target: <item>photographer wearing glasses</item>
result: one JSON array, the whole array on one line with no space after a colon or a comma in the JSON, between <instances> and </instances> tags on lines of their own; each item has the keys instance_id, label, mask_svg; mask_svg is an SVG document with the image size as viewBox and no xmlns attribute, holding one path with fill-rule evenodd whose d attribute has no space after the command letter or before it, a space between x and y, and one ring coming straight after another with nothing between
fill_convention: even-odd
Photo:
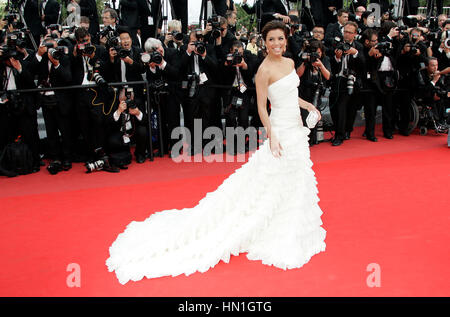
<instances>
[{"instance_id":1,"label":"photographer wearing glasses","mask_svg":"<svg viewBox=\"0 0 450 317\"><path fill-rule=\"evenodd\" d=\"M357 33L358 25L354 22L347 22L344 27L343 41L335 41L335 46L334 55L331 59L332 74L334 74L330 96L330 109L335 131L335 135L332 144L334 146L339 146L346 140L350 139L350 133L352 132L357 110L357 104L359 100L359 93L358 91L361 86L361 81L363 74L364 57L362 44L354 40Z\"/></svg>"}]
</instances>

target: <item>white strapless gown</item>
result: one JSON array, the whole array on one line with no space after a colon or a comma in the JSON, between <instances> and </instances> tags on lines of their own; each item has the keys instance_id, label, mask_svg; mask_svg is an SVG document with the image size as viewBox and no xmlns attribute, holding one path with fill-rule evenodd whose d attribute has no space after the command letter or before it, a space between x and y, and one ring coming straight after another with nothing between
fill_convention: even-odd
<instances>
[{"instance_id":1,"label":"white strapless gown","mask_svg":"<svg viewBox=\"0 0 450 317\"><path fill-rule=\"evenodd\" d=\"M132 221L109 248L110 256L106 261L109 271L115 271L120 284L126 284L129 280L138 281L144 277L151 278L184 274L188 275L197 271L204 272L213 267L222 260L228 264L231 255L237 255L244 252L250 260L261 260L263 264L270 265L283 269L301 268L314 255L325 250L325 241L326 231L321 227L322 223L321 218L322 212L318 205L317 184L312 167L308 143L309 128L303 127L298 102L298 89L299 79L296 73L292 72L269 86L268 95L271 105L270 119L273 131L277 135L283 150L281 158L275 158L271 152L268 139L250 156L249 160L228 177L215 191L208 193L194 208L175 209L157 212L141 222Z\"/></svg>"}]
</instances>

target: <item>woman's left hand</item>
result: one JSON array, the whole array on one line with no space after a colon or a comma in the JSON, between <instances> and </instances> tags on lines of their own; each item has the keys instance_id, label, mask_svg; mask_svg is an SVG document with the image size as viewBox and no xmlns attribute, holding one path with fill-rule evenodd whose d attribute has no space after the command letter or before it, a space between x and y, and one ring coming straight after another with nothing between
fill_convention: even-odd
<instances>
[{"instance_id":1,"label":"woman's left hand","mask_svg":"<svg viewBox=\"0 0 450 317\"><path fill-rule=\"evenodd\" d=\"M317 110L315 106L314 108L314 105L310 104L308 110L309 112L314 111L316 111L318 113L319 117L318 121L321 120L321 115L320 111Z\"/></svg>"}]
</instances>

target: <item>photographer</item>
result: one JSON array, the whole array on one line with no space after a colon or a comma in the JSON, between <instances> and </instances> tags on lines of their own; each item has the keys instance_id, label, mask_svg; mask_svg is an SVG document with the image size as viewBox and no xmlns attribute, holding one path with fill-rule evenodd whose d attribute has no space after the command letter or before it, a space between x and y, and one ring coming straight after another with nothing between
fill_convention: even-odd
<instances>
[{"instance_id":1,"label":"photographer","mask_svg":"<svg viewBox=\"0 0 450 317\"><path fill-rule=\"evenodd\" d=\"M227 20L223 17L216 16L212 16L208 21L205 29L203 32L203 37L205 42L213 46L214 46L214 52L216 55L218 60L223 61L228 53L230 48L232 44L237 38L228 30L228 24ZM198 33L196 37L199 37Z\"/></svg>"},{"instance_id":2,"label":"photographer","mask_svg":"<svg viewBox=\"0 0 450 317\"><path fill-rule=\"evenodd\" d=\"M410 118L409 110L411 106L412 92L416 90L420 83L419 71L425 63L425 54L421 52L427 49L424 44L420 44L420 37L421 31L416 28L411 30L411 35L410 35L399 28L400 32L400 53L397 60L397 65L399 73L398 89L394 97L394 103L399 109L400 118L398 122L399 134L406 136L409 136L408 129ZM396 25L392 22L386 22L387 26Z\"/></svg>"},{"instance_id":3,"label":"photographer","mask_svg":"<svg viewBox=\"0 0 450 317\"><path fill-rule=\"evenodd\" d=\"M168 22L168 30L167 34L163 37L161 38L161 42L163 42L164 46L164 48L173 48L179 51L182 45L188 40L188 36L184 34L181 32L182 28L182 25L180 21L176 20L172 20Z\"/></svg>"},{"instance_id":4,"label":"photographer","mask_svg":"<svg viewBox=\"0 0 450 317\"><path fill-rule=\"evenodd\" d=\"M193 155L200 152L202 147L207 144L206 140L203 141L203 145L197 144L194 150L194 119L202 119L202 132L212 124L212 113L217 112L216 95L216 90L209 85L216 83L215 74L217 74L218 66L217 60L214 55L214 50L209 48L203 41L203 37L198 37L196 32L191 32L189 36L189 43L185 46L186 50L182 52L179 64L182 83L183 95L183 108L185 125L191 134L190 147L190 154Z\"/></svg>"},{"instance_id":5,"label":"photographer","mask_svg":"<svg viewBox=\"0 0 450 317\"><path fill-rule=\"evenodd\" d=\"M344 140L350 139L350 134L353 129L353 125L356 117L358 97L358 90L361 86L361 79L363 75L364 56L362 45L354 40L357 33L358 25L353 22L347 22L344 27L343 41L338 41L335 45L334 57L330 59L333 76L330 98L330 109L335 131L335 136L332 145L337 146L341 145Z\"/></svg>"},{"instance_id":6,"label":"photographer","mask_svg":"<svg viewBox=\"0 0 450 317\"><path fill-rule=\"evenodd\" d=\"M116 36L116 32L118 25L117 26L118 21L118 17L117 13L114 9L108 8L103 10L102 17L104 27L102 31L98 33L98 41L100 45L102 45L107 46L108 40L108 36L110 36L111 30Z\"/></svg>"},{"instance_id":7,"label":"photographer","mask_svg":"<svg viewBox=\"0 0 450 317\"><path fill-rule=\"evenodd\" d=\"M58 17L60 8L60 4L55 0L44 0L40 2L39 10L40 14L40 20L42 21L42 25L44 28L52 24L57 24L58 22Z\"/></svg>"},{"instance_id":8,"label":"photographer","mask_svg":"<svg viewBox=\"0 0 450 317\"><path fill-rule=\"evenodd\" d=\"M290 15L291 24L287 26L289 27L290 31L288 38L288 49L294 57L298 55L302 50L304 46L308 44L308 40L312 39L311 33L307 30L305 25L300 24L300 19L294 15Z\"/></svg>"},{"instance_id":9,"label":"photographer","mask_svg":"<svg viewBox=\"0 0 450 317\"><path fill-rule=\"evenodd\" d=\"M366 64L366 76L363 77L363 86L367 91L362 94L366 124L365 135L368 140L376 142L375 131L375 121L377 102L381 103L382 109L382 113L383 133L385 138L392 139L394 127L393 116L393 96L398 78L397 73L395 68L397 56L396 46L393 44L399 33L397 27L392 27L387 35L383 37L383 33L379 33L382 37L380 43L378 39L378 33L371 29L366 30L363 34L362 40L364 45L364 53Z\"/></svg>"},{"instance_id":10,"label":"photographer","mask_svg":"<svg viewBox=\"0 0 450 317\"><path fill-rule=\"evenodd\" d=\"M417 95L423 100L425 106L431 107L435 120L437 123L438 132L444 133L448 128L446 121L447 116L445 112L449 102L448 95L448 80L447 75L442 75L439 71L438 60L434 56L426 59L426 68L420 71L424 85L419 86L418 93Z\"/></svg>"},{"instance_id":11,"label":"photographer","mask_svg":"<svg viewBox=\"0 0 450 317\"><path fill-rule=\"evenodd\" d=\"M134 45L138 45L138 41L136 35L140 25L139 17L139 13L138 2L135 0L119 0L120 18L120 24L124 26L128 27L131 37L133 41Z\"/></svg>"},{"instance_id":12,"label":"photographer","mask_svg":"<svg viewBox=\"0 0 450 317\"><path fill-rule=\"evenodd\" d=\"M71 161L71 138L70 131L71 97L68 91L62 90L48 91L39 93L38 103L42 110L45 122L48 144L48 157L52 160L47 168L51 174L55 174L62 170L68 171L72 166ZM68 55L68 48L64 46L59 46L57 41L49 35L42 42L36 54L38 79L39 88L62 87L71 84L71 72L70 59ZM61 133L61 145L59 136Z\"/></svg>"},{"instance_id":13,"label":"photographer","mask_svg":"<svg viewBox=\"0 0 450 317\"><path fill-rule=\"evenodd\" d=\"M329 58L325 54L325 47L319 40L311 40L304 53L300 56L301 64L297 69L297 73L300 79L299 94L300 97L305 100L312 103L318 109L320 109L321 99L328 81L331 77L331 67ZM317 129L316 127L311 130L309 143L312 145L317 144ZM301 107L301 113L304 126L306 126L306 119L308 112Z\"/></svg>"},{"instance_id":14,"label":"photographer","mask_svg":"<svg viewBox=\"0 0 450 317\"><path fill-rule=\"evenodd\" d=\"M248 51L244 51L243 42L236 40L233 44L228 55L223 65L223 69L222 73L224 78L224 85L231 86L231 88L224 97L224 113L226 122L225 126L234 128L241 127L245 130L249 127L249 108L250 96L247 89L252 83L252 79L255 73L254 66L255 57ZM239 144L238 140L235 140L234 145L234 149L228 149L234 153L248 151L249 140L245 140L245 149L236 149Z\"/></svg>"},{"instance_id":15,"label":"photographer","mask_svg":"<svg viewBox=\"0 0 450 317\"><path fill-rule=\"evenodd\" d=\"M81 9L81 14L79 15L84 16L89 18L89 27L88 31L91 36L92 37L96 36L100 29L99 26L99 19L97 10L96 1L94 0L80 0L79 4Z\"/></svg>"},{"instance_id":16,"label":"photographer","mask_svg":"<svg viewBox=\"0 0 450 317\"><path fill-rule=\"evenodd\" d=\"M104 79L108 82L117 82L142 81L142 75L145 71L143 64L141 60L142 49L138 46L134 46L132 40L130 30L124 26L118 26L117 31L118 37L114 38L110 38L110 42L108 46L109 57L105 65L104 72ZM135 85L132 86L135 96L135 100L138 104L143 102L144 94L142 85Z\"/></svg>"},{"instance_id":17,"label":"photographer","mask_svg":"<svg viewBox=\"0 0 450 317\"><path fill-rule=\"evenodd\" d=\"M337 22L335 23L328 24L325 34L325 43L327 47L332 47L336 38L343 39L344 31L344 25L348 22L349 16L349 11L346 9L339 9L337 12Z\"/></svg>"},{"instance_id":18,"label":"photographer","mask_svg":"<svg viewBox=\"0 0 450 317\"><path fill-rule=\"evenodd\" d=\"M83 28L76 28L75 33L77 43L74 47L71 57L72 77L72 84L77 85L90 85L97 84L99 87L89 88L83 88L74 92L79 128L87 147L87 151L90 158L99 160L105 157L104 147L105 135L105 119L111 112L112 108L109 91L105 87L107 83L103 77L105 73L104 67L107 60L109 58L103 46L95 45L91 44L91 37L87 30ZM104 170L116 172L116 169L105 166Z\"/></svg>"},{"instance_id":19,"label":"photographer","mask_svg":"<svg viewBox=\"0 0 450 317\"><path fill-rule=\"evenodd\" d=\"M23 59L18 52L18 48L16 44L17 35L8 33L6 36L6 43L0 46L0 80L2 84L0 99L0 148L3 149L7 144L12 142L20 135L32 152L32 172L40 171L39 140L37 125L37 115L34 96L34 93L23 93L19 94L14 91L18 89L29 89L36 88L31 71L32 68L29 61Z\"/></svg>"},{"instance_id":20,"label":"photographer","mask_svg":"<svg viewBox=\"0 0 450 317\"><path fill-rule=\"evenodd\" d=\"M180 55L176 49L172 48L164 48L160 40L152 38L148 38L145 44L146 58L146 77L149 82L150 88L150 98L152 98L152 106L156 109L159 102L161 113L162 137L164 148L164 153L167 153L173 157L180 153L169 153L172 147L178 140L171 140L171 134L174 129L180 126L180 105L182 98L182 94L179 88L179 71L177 63Z\"/></svg>"},{"instance_id":21,"label":"photographer","mask_svg":"<svg viewBox=\"0 0 450 317\"><path fill-rule=\"evenodd\" d=\"M134 155L137 163L141 163L145 162L145 153L147 145L148 135L148 122L143 103L136 103L134 97L133 88L128 87L120 90L118 101L114 106L113 110L108 117L108 135L106 138L106 149L110 164L121 169L126 169L131 162L131 144L134 143L136 144Z\"/></svg>"}]
</instances>

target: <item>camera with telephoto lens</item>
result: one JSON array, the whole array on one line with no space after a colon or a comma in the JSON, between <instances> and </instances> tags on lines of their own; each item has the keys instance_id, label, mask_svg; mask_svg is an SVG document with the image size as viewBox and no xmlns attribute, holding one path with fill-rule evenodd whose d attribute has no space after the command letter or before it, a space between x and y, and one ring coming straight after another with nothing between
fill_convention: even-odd
<instances>
[{"instance_id":1,"label":"camera with telephoto lens","mask_svg":"<svg viewBox=\"0 0 450 317\"><path fill-rule=\"evenodd\" d=\"M170 33L168 34L171 34L176 41L182 41L184 38L183 33L177 31L173 31Z\"/></svg>"},{"instance_id":2,"label":"camera with telephoto lens","mask_svg":"<svg viewBox=\"0 0 450 317\"><path fill-rule=\"evenodd\" d=\"M243 59L242 55L240 54L238 49L235 49L235 51L233 53L227 54L226 59L226 64L229 66L235 66L241 63Z\"/></svg>"},{"instance_id":3,"label":"camera with telephoto lens","mask_svg":"<svg viewBox=\"0 0 450 317\"><path fill-rule=\"evenodd\" d=\"M55 48L49 48L48 50L48 54L50 54L55 60L59 60L63 55L67 55L68 53L68 47L64 46L59 46Z\"/></svg>"},{"instance_id":4,"label":"camera with telephoto lens","mask_svg":"<svg viewBox=\"0 0 450 317\"><path fill-rule=\"evenodd\" d=\"M197 73L191 73L193 74L188 74L187 79L188 79L187 82L183 82L182 84L182 88L184 88L188 89L188 97L191 98L195 98L199 90L199 86L200 80L199 75L195 74Z\"/></svg>"},{"instance_id":5,"label":"camera with telephoto lens","mask_svg":"<svg viewBox=\"0 0 450 317\"><path fill-rule=\"evenodd\" d=\"M125 113L129 113L128 110L131 109L136 109L137 107L137 106L134 100L133 93L133 88L129 87L127 87L125 91L126 100L125 101L127 108L125 111Z\"/></svg>"},{"instance_id":6,"label":"camera with telephoto lens","mask_svg":"<svg viewBox=\"0 0 450 317\"><path fill-rule=\"evenodd\" d=\"M336 38L335 41L335 50L340 50L344 52L345 52L351 49L352 46L348 43L339 39L340 38Z\"/></svg>"},{"instance_id":7,"label":"camera with telephoto lens","mask_svg":"<svg viewBox=\"0 0 450 317\"><path fill-rule=\"evenodd\" d=\"M195 41L193 44L195 45L197 53L200 55L203 55L204 54L206 50L206 46L204 42L200 41Z\"/></svg>"},{"instance_id":8,"label":"camera with telephoto lens","mask_svg":"<svg viewBox=\"0 0 450 317\"><path fill-rule=\"evenodd\" d=\"M10 58L17 58L19 54L18 50L17 52L17 47L22 48L26 47L26 43L24 39L24 33L19 31L13 31L15 32L8 33L6 36L6 44L0 45L0 49L2 53L0 56L0 60L7 60Z\"/></svg>"},{"instance_id":9,"label":"camera with telephoto lens","mask_svg":"<svg viewBox=\"0 0 450 317\"><path fill-rule=\"evenodd\" d=\"M141 56L141 61L146 65L151 64L149 63L154 63L158 65L162 63L163 59L163 56L156 50L149 53L142 53Z\"/></svg>"},{"instance_id":10,"label":"camera with telephoto lens","mask_svg":"<svg viewBox=\"0 0 450 317\"><path fill-rule=\"evenodd\" d=\"M87 170L86 173L91 173L94 171L98 171L102 170L105 164L105 160L101 159L95 161L86 163L85 166Z\"/></svg>"},{"instance_id":11,"label":"camera with telephoto lens","mask_svg":"<svg viewBox=\"0 0 450 317\"><path fill-rule=\"evenodd\" d=\"M8 26L11 25L12 25L14 29L18 29L24 26L22 22L20 22L20 16L17 10L13 9L14 10L10 10L4 17L3 20L6 21Z\"/></svg>"},{"instance_id":12,"label":"camera with telephoto lens","mask_svg":"<svg viewBox=\"0 0 450 317\"><path fill-rule=\"evenodd\" d=\"M96 47L90 43L86 42L85 43L81 43L77 44L77 50L80 54L85 55L89 55L93 54L96 50Z\"/></svg>"},{"instance_id":13,"label":"camera with telephoto lens","mask_svg":"<svg viewBox=\"0 0 450 317\"><path fill-rule=\"evenodd\" d=\"M212 38L216 39L220 37L221 35L221 30L219 18L217 15L212 15L211 18L210 18L206 21L211 24L212 28L211 34Z\"/></svg>"},{"instance_id":14,"label":"camera with telephoto lens","mask_svg":"<svg viewBox=\"0 0 450 317\"><path fill-rule=\"evenodd\" d=\"M382 55L387 56L391 54L393 49L392 43L388 42L379 42L375 47Z\"/></svg>"},{"instance_id":15,"label":"camera with telephoto lens","mask_svg":"<svg viewBox=\"0 0 450 317\"><path fill-rule=\"evenodd\" d=\"M59 24L51 24L47 26L46 29L51 31L55 31L55 30L59 32L62 32L62 26Z\"/></svg>"},{"instance_id":16,"label":"camera with telephoto lens","mask_svg":"<svg viewBox=\"0 0 450 317\"><path fill-rule=\"evenodd\" d=\"M354 85L356 81L356 74L353 70L347 69L345 69L344 72L344 76L348 77L347 78L347 85L348 95L352 95L354 91Z\"/></svg>"},{"instance_id":17,"label":"camera with telephoto lens","mask_svg":"<svg viewBox=\"0 0 450 317\"><path fill-rule=\"evenodd\" d=\"M100 65L98 61L97 61L93 67L93 68L88 70L88 72L87 76L90 81L95 81L96 84L101 87L105 87L107 84L106 80L100 75Z\"/></svg>"},{"instance_id":18,"label":"camera with telephoto lens","mask_svg":"<svg viewBox=\"0 0 450 317\"><path fill-rule=\"evenodd\" d=\"M307 62L311 63L311 64L316 62L319 58L320 60L320 55L319 53L315 51L311 51L308 47L306 51L307 52L301 52L300 51L299 56L303 62L307 63Z\"/></svg>"},{"instance_id":19,"label":"camera with telephoto lens","mask_svg":"<svg viewBox=\"0 0 450 317\"><path fill-rule=\"evenodd\" d=\"M412 55L416 55L419 49L418 45L414 44L411 43L410 45L410 49L409 54Z\"/></svg>"}]
</instances>

